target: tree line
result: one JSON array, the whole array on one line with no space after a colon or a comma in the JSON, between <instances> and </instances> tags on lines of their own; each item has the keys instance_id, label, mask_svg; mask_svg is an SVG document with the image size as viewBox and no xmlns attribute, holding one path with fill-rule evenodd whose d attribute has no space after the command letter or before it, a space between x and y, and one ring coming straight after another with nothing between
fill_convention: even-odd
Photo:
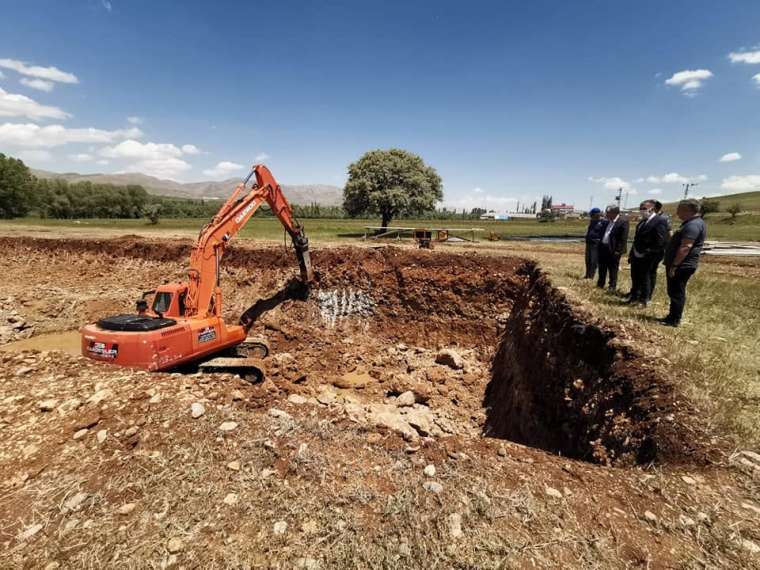
<instances>
[{"instance_id":1,"label":"tree line","mask_svg":"<svg viewBox=\"0 0 760 570\"><path fill-rule=\"evenodd\" d=\"M140 185L95 184L87 181L71 182L61 179L37 179L21 160L0 154L0 218L10 218L34 215L42 218L63 219L86 219L91 218L120 219L137 219L146 218L156 224L162 218L211 218L218 210L223 201L155 196L150 194ZM429 208L430 200L426 203L412 205L402 198L398 202L404 202L403 208L394 203L393 218L449 219L478 219L485 210L478 208L457 210L445 208ZM306 205L291 205L297 218L342 218L375 214L375 209L350 208L350 212L343 206L327 206L314 203ZM265 204L256 212L256 217L268 217L274 215ZM385 208L389 201L378 200ZM440 197L434 190L434 198Z\"/></svg>"}]
</instances>

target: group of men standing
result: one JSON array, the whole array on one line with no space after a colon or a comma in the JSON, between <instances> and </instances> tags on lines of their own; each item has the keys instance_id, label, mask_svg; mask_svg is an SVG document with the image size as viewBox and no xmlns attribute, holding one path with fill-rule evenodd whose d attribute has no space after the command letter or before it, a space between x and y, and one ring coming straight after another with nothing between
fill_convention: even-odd
<instances>
[{"instance_id":1,"label":"group of men standing","mask_svg":"<svg viewBox=\"0 0 760 570\"><path fill-rule=\"evenodd\" d=\"M662 211L662 204L655 200L644 200L639 207L640 219L636 226L632 246L628 256L631 272L632 288L625 299L626 303L647 306L651 300L656 284L658 266L664 261L667 279L667 289L670 300L670 310L667 316L658 320L667 326L679 326L686 299L686 284L697 268L699 257L706 235L706 225L700 215L700 203L695 200L684 200L679 203L676 214L682 222L680 229L671 236L671 221ZM591 209L591 218L586 235L586 279L592 279L598 269L597 287L604 288L606 284L611 291L616 291L620 259L628 251L629 221L621 215L619 205L610 205L606 209L604 218L598 208Z\"/></svg>"}]
</instances>

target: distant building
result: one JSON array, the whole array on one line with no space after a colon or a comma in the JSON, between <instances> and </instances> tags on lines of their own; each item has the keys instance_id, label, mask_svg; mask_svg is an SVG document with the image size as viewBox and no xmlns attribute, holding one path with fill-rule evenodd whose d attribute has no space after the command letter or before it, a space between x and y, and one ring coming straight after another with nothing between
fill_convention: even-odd
<instances>
[{"instance_id":1,"label":"distant building","mask_svg":"<svg viewBox=\"0 0 760 570\"><path fill-rule=\"evenodd\" d=\"M480 215L479 220L507 220L508 216L504 214L499 214L493 211L489 211Z\"/></svg>"},{"instance_id":2,"label":"distant building","mask_svg":"<svg viewBox=\"0 0 760 570\"><path fill-rule=\"evenodd\" d=\"M575 214L575 209L574 205L573 205L563 203L559 204L551 204L551 214L556 217L564 217Z\"/></svg>"},{"instance_id":3,"label":"distant building","mask_svg":"<svg viewBox=\"0 0 760 570\"><path fill-rule=\"evenodd\" d=\"M535 220L539 215L535 213L529 213L507 212L507 219L531 219Z\"/></svg>"}]
</instances>

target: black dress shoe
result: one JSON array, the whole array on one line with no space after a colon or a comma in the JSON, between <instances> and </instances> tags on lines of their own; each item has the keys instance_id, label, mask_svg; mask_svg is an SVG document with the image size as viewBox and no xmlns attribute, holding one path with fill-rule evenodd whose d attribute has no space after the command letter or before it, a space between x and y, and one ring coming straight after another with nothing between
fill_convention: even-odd
<instances>
[{"instance_id":1,"label":"black dress shoe","mask_svg":"<svg viewBox=\"0 0 760 570\"><path fill-rule=\"evenodd\" d=\"M666 317L662 319L658 319L658 321L661 325L665 326L674 327L678 327L680 323L679 322L672 319Z\"/></svg>"}]
</instances>

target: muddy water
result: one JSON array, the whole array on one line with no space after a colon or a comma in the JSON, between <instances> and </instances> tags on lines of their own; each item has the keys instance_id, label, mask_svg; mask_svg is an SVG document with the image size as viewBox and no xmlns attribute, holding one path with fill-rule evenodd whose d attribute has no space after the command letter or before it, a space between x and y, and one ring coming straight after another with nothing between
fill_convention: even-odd
<instances>
[{"instance_id":1,"label":"muddy water","mask_svg":"<svg viewBox=\"0 0 760 570\"><path fill-rule=\"evenodd\" d=\"M13 342L0 346L0 351L51 350L56 350L65 352L70 354L77 355L81 354L81 338L78 330L67 331L48 333L38 335L25 339Z\"/></svg>"}]
</instances>

